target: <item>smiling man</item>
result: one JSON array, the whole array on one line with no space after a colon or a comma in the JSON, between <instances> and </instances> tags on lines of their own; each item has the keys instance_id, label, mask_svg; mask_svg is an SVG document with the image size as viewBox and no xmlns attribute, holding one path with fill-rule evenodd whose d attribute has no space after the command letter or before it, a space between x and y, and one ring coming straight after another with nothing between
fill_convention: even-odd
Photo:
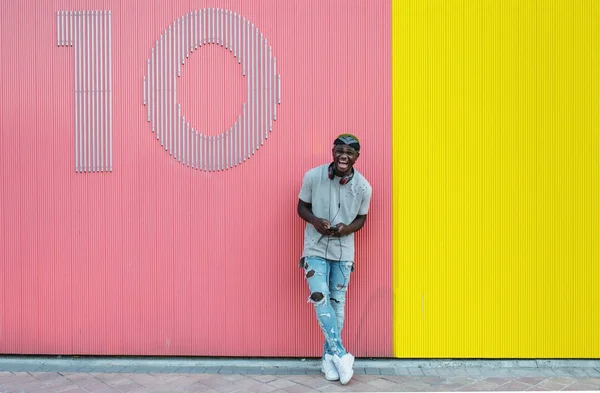
<instances>
[{"instance_id":1,"label":"smiling man","mask_svg":"<svg viewBox=\"0 0 600 393\"><path fill-rule=\"evenodd\" d=\"M313 303L318 321L325 338L322 368L327 380L338 380L345 385L353 375L354 358L342 344L341 333L343 327L346 295L351 273L354 269L354 233L363 228L370 203L372 189L366 178L353 167L360 154L360 144L357 138L350 134L342 134L335 139L333 149L333 162L316 167L306 172L299 195L298 214L306 223L303 252L301 262L310 290L309 302Z\"/></svg>"}]
</instances>

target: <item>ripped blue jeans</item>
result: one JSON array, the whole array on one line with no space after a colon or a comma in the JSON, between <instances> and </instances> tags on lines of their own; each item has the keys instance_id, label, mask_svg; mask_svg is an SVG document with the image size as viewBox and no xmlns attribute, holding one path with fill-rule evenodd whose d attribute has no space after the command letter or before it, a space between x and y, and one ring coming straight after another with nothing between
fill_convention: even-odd
<instances>
[{"instance_id":1,"label":"ripped blue jeans","mask_svg":"<svg viewBox=\"0 0 600 393\"><path fill-rule=\"evenodd\" d=\"M309 302L313 303L318 321L325 338L324 349L324 354L344 356L347 352L342 343L341 334L344 323L346 295L354 262L342 261L334 261L318 257L306 257L304 261L304 271L310 291Z\"/></svg>"}]
</instances>

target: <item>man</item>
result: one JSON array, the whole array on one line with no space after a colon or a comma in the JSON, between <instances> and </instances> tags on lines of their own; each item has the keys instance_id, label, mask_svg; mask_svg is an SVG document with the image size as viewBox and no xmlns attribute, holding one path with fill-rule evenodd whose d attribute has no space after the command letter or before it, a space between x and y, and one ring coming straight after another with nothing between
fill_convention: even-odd
<instances>
[{"instance_id":1,"label":"man","mask_svg":"<svg viewBox=\"0 0 600 393\"><path fill-rule=\"evenodd\" d=\"M360 154L360 144L357 138L350 134L342 134L335 139L332 151L334 162L316 167L305 173L299 194L298 215L307 222L305 230L304 247L301 262L311 292L309 300L314 306L318 322L325 337L324 352L322 360L322 369L327 380L338 380L345 385L353 375L354 358L342 344L341 333L344 322L344 310L346 295L351 273L354 269L354 234L364 226L372 193L372 188L364 176L353 168Z\"/></svg>"}]
</instances>

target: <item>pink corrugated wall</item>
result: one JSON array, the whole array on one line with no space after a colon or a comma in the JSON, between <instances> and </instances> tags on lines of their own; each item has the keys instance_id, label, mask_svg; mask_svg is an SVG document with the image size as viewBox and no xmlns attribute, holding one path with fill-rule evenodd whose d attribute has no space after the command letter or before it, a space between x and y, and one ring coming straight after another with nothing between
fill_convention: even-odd
<instances>
[{"instance_id":1,"label":"pink corrugated wall","mask_svg":"<svg viewBox=\"0 0 600 393\"><path fill-rule=\"evenodd\" d=\"M391 222L390 1L355 0L167 1L144 2L124 1L0 1L0 302L0 353L274 356L315 356L321 353L322 342L301 270L296 267L302 244L303 224L296 214L297 195L305 169L329 161L331 142L337 133L350 131L358 135L365 148L357 166L373 184L374 194L367 224L357 238L357 270L351 281L344 337L348 348L358 356L391 356ZM281 99L272 133L251 159L228 172L203 172L181 165L160 146L151 130L142 101L142 83L150 51L165 28L187 11L215 6L232 10L253 22L272 45L282 83ZM56 11L98 9L112 11L113 172L75 173L73 47L56 47ZM246 97L245 79L235 58L222 47L208 46L191 53L178 78L178 98L188 121L214 136L234 122Z\"/></svg>"}]
</instances>

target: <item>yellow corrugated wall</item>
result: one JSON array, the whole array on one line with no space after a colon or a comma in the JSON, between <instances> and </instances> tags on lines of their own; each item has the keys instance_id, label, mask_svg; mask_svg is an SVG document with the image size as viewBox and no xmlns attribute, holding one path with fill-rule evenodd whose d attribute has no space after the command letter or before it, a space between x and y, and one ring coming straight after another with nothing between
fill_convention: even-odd
<instances>
[{"instance_id":1,"label":"yellow corrugated wall","mask_svg":"<svg viewBox=\"0 0 600 393\"><path fill-rule=\"evenodd\" d=\"M553 358L579 358L600 357L599 157L600 21L599 1L576 1L392 0L393 123L394 355L398 357Z\"/></svg>"}]
</instances>

